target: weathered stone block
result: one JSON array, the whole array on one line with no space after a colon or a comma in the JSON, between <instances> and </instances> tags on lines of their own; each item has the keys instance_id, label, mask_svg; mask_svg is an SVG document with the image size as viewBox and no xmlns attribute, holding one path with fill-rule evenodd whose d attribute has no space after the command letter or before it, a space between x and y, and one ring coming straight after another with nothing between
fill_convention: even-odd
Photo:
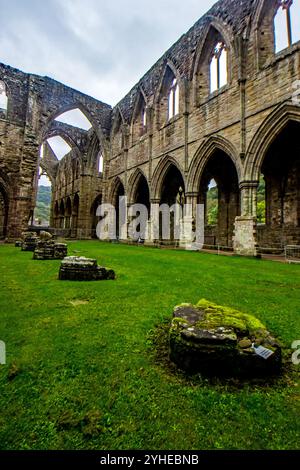
<instances>
[{"instance_id":1,"label":"weathered stone block","mask_svg":"<svg viewBox=\"0 0 300 470\"><path fill-rule=\"evenodd\" d=\"M34 252L37 246L39 239L36 234L36 233L33 232L23 233L22 251L27 251Z\"/></svg>"},{"instance_id":2,"label":"weathered stone block","mask_svg":"<svg viewBox=\"0 0 300 470\"><path fill-rule=\"evenodd\" d=\"M84 281L114 280L116 276L113 270L107 269L103 267L99 267L96 259L92 259L81 257L67 257L62 261L59 272L59 280Z\"/></svg>"},{"instance_id":3,"label":"weathered stone block","mask_svg":"<svg viewBox=\"0 0 300 470\"><path fill-rule=\"evenodd\" d=\"M49 241L39 241L36 248L34 252L33 259L38 260L60 260L64 259L67 255L68 248L66 244L60 243L56 243L51 240Z\"/></svg>"},{"instance_id":4,"label":"weathered stone block","mask_svg":"<svg viewBox=\"0 0 300 470\"><path fill-rule=\"evenodd\" d=\"M217 376L257 376L274 374L279 372L281 367L281 346L271 335L263 324L253 316L225 307L220 306L201 300L196 306L184 304L175 308L170 333L170 359L182 369L189 372Z\"/></svg>"},{"instance_id":5,"label":"weathered stone block","mask_svg":"<svg viewBox=\"0 0 300 470\"><path fill-rule=\"evenodd\" d=\"M242 256L257 256L257 251L256 228L256 218L252 217L241 216L236 218L235 223L235 232L233 242L235 253Z\"/></svg>"}]
</instances>

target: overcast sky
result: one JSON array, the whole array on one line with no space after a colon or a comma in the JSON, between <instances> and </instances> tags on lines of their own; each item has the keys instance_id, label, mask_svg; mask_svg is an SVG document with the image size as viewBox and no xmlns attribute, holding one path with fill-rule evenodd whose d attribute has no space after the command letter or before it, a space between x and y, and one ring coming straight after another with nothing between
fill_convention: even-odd
<instances>
[{"instance_id":1,"label":"overcast sky","mask_svg":"<svg viewBox=\"0 0 300 470\"><path fill-rule=\"evenodd\" d=\"M214 0L75 0L0 0L0 61L25 71L42 75L46 75L114 106L174 42L194 24L215 2Z\"/></svg>"},{"instance_id":2,"label":"overcast sky","mask_svg":"<svg viewBox=\"0 0 300 470\"><path fill-rule=\"evenodd\" d=\"M216 0L72 0L0 0L0 61L27 72L48 76L113 106L124 97L146 72L179 37L183 34L214 4ZM55 138L51 144L56 153L63 153L68 150L61 139ZM49 185L49 181L43 176L40 180L40 184Z\"/></svg>"}]
</instances>

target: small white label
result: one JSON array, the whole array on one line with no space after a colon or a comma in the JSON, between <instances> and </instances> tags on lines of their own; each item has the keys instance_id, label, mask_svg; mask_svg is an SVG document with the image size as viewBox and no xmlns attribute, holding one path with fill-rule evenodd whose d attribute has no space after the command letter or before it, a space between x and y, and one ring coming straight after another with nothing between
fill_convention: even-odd
<instances>
[{"instance_id":1,"label":"small white label","mask_svg":"<svg viewBox=\"0 0 300 470\"><path fill-rule=\"evenodd\" d=\"M2 341L0 341L0 365L5 365L6 363L6 346L4 342Z\"/></svg>"},{"instance_id":2,"label":"small white label","mask_svg":"<svg viewBox=\"0 0 300 470\"><path fill-rule=\"evenodd\" d=\"M275 353L273 351L268 349L261 346L255 347L254 343L252 346L256 354L261 357L267 360L270 357Z\"/></svg>"}]
</instances>

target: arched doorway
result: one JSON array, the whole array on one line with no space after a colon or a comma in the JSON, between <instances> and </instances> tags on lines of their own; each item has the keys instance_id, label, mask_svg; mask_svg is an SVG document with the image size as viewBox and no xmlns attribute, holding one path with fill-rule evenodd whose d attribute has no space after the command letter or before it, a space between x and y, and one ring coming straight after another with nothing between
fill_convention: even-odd
<instances>
[{"instance_id":1,"label":"arched doorway","mask_svg":"<svg viewBox=\"0 0 300 470\"><path fill-rule=\"evenodd\" d=\"M60 218L60 228L64 229L65 227L65 206L64 201L61 201L60 206L59 214Z\"/></svg>"},{"instance_id":2,"label":"arched doorway","mask_svg":"<svg viewBox=\"0 0 300 470\"><path fill-rule=\"evenodd\" d=\"M120 198L124 197L125 195L125 191L124 186L120 180L118 180L114 191L113 199L112 203L115 208L116 220L116 236L117 240L120 238L121 234L121 226L127 222L128 221L122 220L120 220Z\"/></svg>"},{"instance_id":3,"label":"arched doorway","mask_svg":"<svg viewBox=\"0 0 300 470\"><path fill-rule=\"evenodd\" d=\"M77 236L78 223L79 209L80 199L78 194L75 194L73 202L73 207L71 225L71 230L72 228L71 236L74 238L78 237Z\"/></svg>"},{"instance_id":4,"label":"arched doorway","mask_svg":"<svg viewBox=\"0 0 300 470\"><path fill-rule=\"evenodd\" d=\"M55 228L59 228L59 206L57 201L56 200L54 207L54 224Z\"/></svg>"},{"instance_id":5,"label":"arched doorway","mask_svg":"<svg viewBox=\"0 0 300 470\"><path fill-rule=\"evenodd\" d=\"M133 203L142 205L146 208L148 216L146 220L149 220L151 213L151 208L150 195L149 186L147 181L144 175L140 173L135 189L133 196ZM147 227L146 223L144 224L139 224L137 228L137 232L140 233L140 238L145 241L146 237L146 233Z\"/></svg>"},{"instance_id":6,"label":"arched doorway","mask_svg":"<svg viewBox=\"0 0 300 470\"><path fill-rule=\"evenodd\" d=\"M92 238L96 239L97 237L96 229L100 218L96 215L98 207L102 204L102 195L98 195L94 201L91 208L91 219L92 223L91 230L91 234Z\"/></svg>"},{"instance_id":7,"label":"arched doorway","mask_svg":"<svg viewBox=\"0 0 300 470\"><path fill-rule=\"evenodd\" d=\"M72 207L72 205L70 197L67 198L65 213L65 227L66 229L70 229L71 225Z\"/></svg>"},{"instance_id":8,"label":"arched doorway","mask_svg":"<svg viewBox=\"0 0 300 470\"><path fill-rule=\"evenodd\" d=\"M7 233L7 229L8 209L8 198L6 193L4 189L0 183L0 239L2 239L6 237Z\"/></svg>"},{"instance_id":9,"label":"arched doorway","mask_svg":"<svg viewBox=\"0 0 300 470\"><path fill-rule=\"evenodd\" d=\"M261 175L260 184L264 184L262 196L258 201L258 213L261 217L264 224L258 225L258 241L261 248L283 249L285 245L300 245L300 146L298 137L300 132L300 123L290 120L277 136L273 140L266 152L261 165Z\"/></svg>"},{"instance_id":10,"label":"arched doorway","mask_svg":"<svg viewBox=\"0 0 300 470\"><path fill-rule=\"evenodd\" d=\"M233 244L233 239L235 218L239 215L240 209L240 198L238 176L235 165L230 157L222 150L216 149L208 161L200 179L199 188L198 203L204 205L205 211L205 245L211 247L219 246L231 248Z\"/></svg>"},{"instance_id":11,"label":"arched doorway","mask_svg":"<svg viewBox=\"0 0 300 470\"><path fill-rule=\"evenodd\" d=\"M185 200L185 185L183 177L178 168L173 164L171 164L168 169L164 177L161 188L160 207L164 206L167 210L160 211L160 243L174 245L179 239L178 225L179 219L176 220L176 216L182 217L183 213ZM176 203L180 209L181 214L175 214L175 212L172 208ZM170 211L169 222L167 218L169 209ZM165 226L169 223L169 227ZM163 224L163 219L164 221L164 227Z\"/></svg>"}]
</instances>

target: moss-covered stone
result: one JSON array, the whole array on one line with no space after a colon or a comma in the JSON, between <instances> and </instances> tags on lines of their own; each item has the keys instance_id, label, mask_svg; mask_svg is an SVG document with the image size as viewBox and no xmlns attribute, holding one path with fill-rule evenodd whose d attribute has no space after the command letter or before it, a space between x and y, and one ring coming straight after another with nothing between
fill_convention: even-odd
<instances>
[{"instance_id":1,"label":"moss-covered stone","mask_svg":"<svg viewBox=\"0 0 300 470\"><path fill-rule=\"evenodd\" d=\"M279 343L270 334L260 320L251 315L236 310L231 308L217 305L203 299L197 305L183 304L175 307L170 332L170 359L182 369L194 372L203 372L215 375L223 374L230 375L243 375L272 373L280 369L281 361L281 351ZM260 345L269 349L273 353L267 360L260 356L254 346Z\"/></svg>"},{"instance_id":2,"label":"moss-covered stone","mask_svg":"<svg viewBox=\"0 0 300 470\"><path fill-rule=\"evenodd\" d=\"M238 332L243 333L249 332L251 334L255 333L258 330L266 330L266 328L258 319L253 316L228 307L218 305L211 303L204 299L202 299L197 303L197 308L204 312L205 318L198 323L199 327L206 328L215 328L221 326L226 326L231 327Z\"/></svg>"}]
</instances>

